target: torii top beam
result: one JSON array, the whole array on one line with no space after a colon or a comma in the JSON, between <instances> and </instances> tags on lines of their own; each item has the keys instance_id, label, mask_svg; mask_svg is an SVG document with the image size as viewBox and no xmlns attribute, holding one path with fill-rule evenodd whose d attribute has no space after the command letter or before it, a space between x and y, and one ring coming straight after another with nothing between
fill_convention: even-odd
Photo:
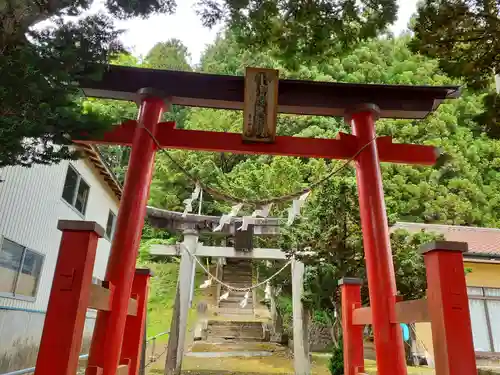
<instances>
[{"instance_id":1,"label":"torii top beam","mask_svg":"<svg viewBox=\"0 0 500 375\"><path fill-rule=\"evenodd\" d=\"M147 207L147 217L149 222L155 227L172 231L181 231L185 229L195 229L201 232L213 235L226 236L233 236L237 233L243 232L237 232L237 228L241 225L241 218L235 217L229 225L225 225L221 232L213 232L213 229L218 226L220 217L203 215L189 214L185 217L179 212L165 210L152 207ZM258 218L253 228L253 235L270 236L279 234L280 225L278 218Z\"/></svg>"},{"instance_id":2,"label":"torii top beam","mask_svg":"<svg viewBox=\"0 0 500 375\"><path fill-rule=\"evenodd\" d=\"M380 117L385 118L422 119L436 109L443 100L459 97L461 89L457 86L420 86L361 84L305 81L281 79L279 83L278 106L278 113L329 116L344 116L345 110L362 103L371 103L380 107ZM162 93L164 97L169 98L170 103L188 106L227 109L242 110L244 102L244 77L140 68L109 65L100 81L87 81L80 84L86 96L132 101L136 100L138 90L146 87L154 89Z\"/></svg>"}]
</instances>

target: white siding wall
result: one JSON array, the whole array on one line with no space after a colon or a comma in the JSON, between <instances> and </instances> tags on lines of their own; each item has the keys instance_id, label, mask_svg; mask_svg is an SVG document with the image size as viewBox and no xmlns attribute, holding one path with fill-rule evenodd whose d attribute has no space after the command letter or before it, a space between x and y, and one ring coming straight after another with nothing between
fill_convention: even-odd
<instances>
[{"instance_id":1,"label":"white siding wall","mask_svg":"<svg viewBox=\"0 0 500 375\"><path fill-rule=\"evenodd\" d=\"M91 163L85 160L78 160L71 163L89 185L90 189L85 218L62 199L62 192L69 161L64 161L57 165L45 166L35 166L29 169L20 167L8 167L0 170L0 178L5 181L0 183L0 235L36 251L45 254L45 258L37 293L36 301L32 302L9 298L0 297L0 306L45 311L46 309L61 237L61 233L57 228L57 222L61 219L96 221L105 228L110 208L116 214L118 210L118 200L108 186L94 168ZM108 239L99 239L98 250L94 270L94 276L103 280L109 253L110 244Z\"/></svg>"}]
</instances>

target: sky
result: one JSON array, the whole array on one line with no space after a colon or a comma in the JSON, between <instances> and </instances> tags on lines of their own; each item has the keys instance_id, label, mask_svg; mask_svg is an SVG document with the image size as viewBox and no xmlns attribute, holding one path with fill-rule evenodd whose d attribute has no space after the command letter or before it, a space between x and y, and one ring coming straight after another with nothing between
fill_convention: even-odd
<instances>
[{"instance_id":1,"label":"sky","mask_svg":"<svg viewBox=\"0 0 500 375\"><path fill-rule=\"evenodd\" d=\"M191 64L197 64L206 46L214 41L220 28L209 29L203 26L193 7L198 0L179 0L176 13L173 15L157 15L149 17L147 20L137 19L117 22L118 27L125 30L121 38L126 47L132 51L135 55L140 55L144 56L156 43L168 40L172 38L176 38L182 41L187 48L191 55ZM417 0L398 0L399 6L398 20L390 29L396 34L406 29L409 19L416 9Z\"/></svg>"}]
</instances>

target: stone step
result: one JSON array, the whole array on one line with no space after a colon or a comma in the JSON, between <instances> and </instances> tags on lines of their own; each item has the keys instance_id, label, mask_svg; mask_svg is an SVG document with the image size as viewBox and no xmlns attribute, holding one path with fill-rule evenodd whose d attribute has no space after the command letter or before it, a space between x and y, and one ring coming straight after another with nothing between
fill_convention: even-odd
<instances>
[{"instance_id":1,"label":"stone step","mask_svg":"<svg viewBox=\"0 0 500 375\"><path fill-rule=\"evenodd\" d=\"M248 292L244 290L229 290L229 293L230 295L237 296L241 296L243 299L243 296ZM242 286L230 284L232 286L238 288L243 288L250 284L240 285ZM221 295L227 292L228 290L226 289L221 288ZM252 291L250 291L248 296L252 296Z\"/></svg>"},{"instance_id":2,"label":"stone step","mask_svg":"<svg viewBox=\"0 0 500 375\"><path fill-rule=\"evenodd\" d=\"M219 303L219 307L224 308L228 308L246 310L253 310L253 304L251 303L247 303L247 304L244 308L240 307L239 302L228 302L222 301L220 302Z\"/></svg>"},{"instance_id":3,"label":"stone step","mask_svg":"<svg viewBox=\"0 0 500 375\"><path fill-rule=\"evenodd\" d=\"M264 339L259 337L243 337L223 336L214 336L210 337L210 335L207 339L208 342L215 341L219 341L223 340L226 342L231 342L229 341L238 342L260 342L264 341Z\"/></svg>"},{"instance_id":4,"label":"stone step","mask_svg":"<svg viewBox=\"0 0 500 375\"><path fill-rule=\"evenodd\" d=\"M244 265L251 265L251 261L247 259L243 259L227 258L226 260L226 264L229 265L241 264Z\"/></svg>"},{"instance_id":5,"label":"stone step","mask_svg":"<svg viewBox=\"0 0 500 375\"><path fill-rule=\"evenodd\" d=\"M264 327L262 322L248 321L234 321L212 320L208 320L207 325L206 333L207 340L221 339L228 340L255 341L260 341L264 339Z\"/></svg>"},{"instance_id":6,"label":"stone step","mask_svg":"<svg viewBox=\"0 0 500 375\"><path fill-rule=\"evenodd\" d=\"M264 340L264 335L262 330L256 331L241 331L224 328L207 328L207 339L223 338L224 339L238 339L243 340L247 339L252 340L252 339L257 340Z\"/></svg>"},{"instance_id":7,"label":"stone step","mask_svg":"<svg viewBox=\"0 0 500 375\"><path fill-rule=\"evenodd\" d=\"M244 296L242 295L231 295L231 293L229 293L229 297L226 297L228 298L221 301L220 302L226 301L224 302L233 302L240 303ZM250 296L248 299L248 303L252 303L252 295L250 295Z\"/></svg>"},{"instance_id":8,"label":"stone step","mask_svg":"<svg viewBox=\"0 0 500 375\"><path fill-rule=\"evenodd\" d=\"M234 288L238 288L243 289L248 288L252 286L252 280L250 279L238 279L234 278L232 279L226 279L222 280L224 283L229 285Z\"/></svg>"},{"instance_id":9,"label":"stone step","mask_svg":"<svg viewBox=\"0 0 500 375\"><path fill-rule=\"evenodd\" d=\"M223 273L227 274L228 273L232 273L247 274L251 275L253 272L252 268L236 267L224 267L223 269Z\"/></svg>"},{"instance_id":10,"label":"stone step","mask_svg":"<svg viewBox=\"0 0 500 375\"><path fill-rule=\"evenodd\" d=\"M232 279L237 280L242 280L240 279L248 280L252 280L252 276L251 274L235 273L227 274L227 273L222 277L223 281Z\"/></svg>"},{"instance_id":11,"label":"stone step","mask_svg":"<svg viewBox=\"0 0 500 375\"><path fill-rule=\"evenodd\" d=\"M231 327L235 326L243 328L254 328L259 327L257 328L262 329L263 323L259 321L247 320L248 321L241 320L237 321L225 320L210 320L206 323L208 327L220 326L227 327Z\"/></svg>"},{"instance_id":12,"label":"stone step","mask_svg":"<svg viewBox=\"0 0 500 375\"><path fill-rule=\"evenodd\" d=\"M222 289L221 291L221 295L226 294L224 293L229 292L229 296L235 297L235 296L240 298L243 299L247 292L245 291L236 291L232 290L230 291ZM253 293L251 292L249 292L249 298L252 298Z\"/></svg>"},{"instance_id":13,"label":"stone step","mask_svg":"<svg viewBox=\"0 0 500 375\"><path fill-rule=\"evenodd\" d=\"M263 330L262 325L253 326L249 326L247 327L242 325L238 325L238 322L234 322L234 324L230 325L208 325L207 330L215 332L216 331L226 331L234 333L253 333L262 334Z\"/></svg>"},{"instance_id":14,"label":"stone step","mask_svg":"<svg viewBox=\"0 0 500 375\"><path fill-rule=\"evenodd\" d=\"M252 278L251 276L239 275L229 275L227 276L222 278L222 282L223 281L227 283L232 282L244 282L251 285L252 283Z\"/></svg>"},{"instance_id":15,"label":"stone step","mask_svg":"<svg viewBox=\"0 0 500 375\"><path fill-rule=\"evenodd\" d=\"M273 353L286 353L288 349L287 347L274 343L266 342L250 342L246 343L242 342L223 342L211 343L199 341L194 343L191 348L191 352L195 353L198 352L230 352L239 351L244 352L251 351L249 352L260 351L267 351Z\"/></svg>"},{"instance_id":16,"label":"stone step","mask_svg":"<svg viewBox=\"0 0 500 375\"><path fill-rule=\"evenodd\" d=\"M228 276L233 274L240 275L250 276L254 274L253 273L252 270L248 270L233 268L235 269L229 269L225 268L223 271L223 277Z\"/></svg>"},{"instance_id":17,"label":"stone step","mask_svg":"<svg viewBox=\"0 0 500 375\"><path fill-rule=\"evenodd\" d=\"M208 331L207 334L207 340L222 339L228 340L255 341L263 341L264 337L260 333L259 335L255 334L237 333L221 331L219 332L214 332Z\"/></svg>"},{"instance_id":18,"label":"stone step","mask_svg":"<svg viewBox=\"0 0 500 375\"><path fill-rule=\"evenodd\" d=\"M252 286L252 281L250 280L237 280L233 281L223 280L224 283L229 285L235 288L239 288L241 289L248 288ZM222 287L223 290L226 290L224 289L226 288ZM244 292L246 291L241 291Z\"/></svg>"},{"instance_id":19,"label":"stone step","mask_svg":"<svg viewBox=\"0 0 500 375\"><path fill-rule=\"evenodd\" d=\"M249 316L253 316L253 308L251 309L246 309L248 308L243 309L239 308L239 305L237 308L229 307L220 307L222 306L218 307L216 311L215 310L216 315L222 316L231 315L239 316L244 315Z\"/></svg>"}]
</instances>

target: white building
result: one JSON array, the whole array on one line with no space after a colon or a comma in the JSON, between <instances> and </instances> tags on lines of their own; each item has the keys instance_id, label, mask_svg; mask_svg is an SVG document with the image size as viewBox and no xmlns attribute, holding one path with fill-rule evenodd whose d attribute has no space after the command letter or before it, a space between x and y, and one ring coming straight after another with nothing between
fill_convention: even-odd
<instances>
[{"instance_id":1,"label":"white building","mask_svg":"<svg viewBox=\"0 0 500 375\"><path fill-rule=\"evenodd\" d=\"M0 245L0 374L10 371L34 366L49 296L62 233L57 228L57 224L60 219L95 221L106 229L106 237L99 240L93 276L99 279L104 278L121 192L121 186L107 167L95 148L88 146L85 150L85 158L77 161L63 161L59 164L50 166L36 165L31 168L11 167L0 169ZM95 314L88 312L85 342L90 338Z\"/></svg>"}]
</instances>

